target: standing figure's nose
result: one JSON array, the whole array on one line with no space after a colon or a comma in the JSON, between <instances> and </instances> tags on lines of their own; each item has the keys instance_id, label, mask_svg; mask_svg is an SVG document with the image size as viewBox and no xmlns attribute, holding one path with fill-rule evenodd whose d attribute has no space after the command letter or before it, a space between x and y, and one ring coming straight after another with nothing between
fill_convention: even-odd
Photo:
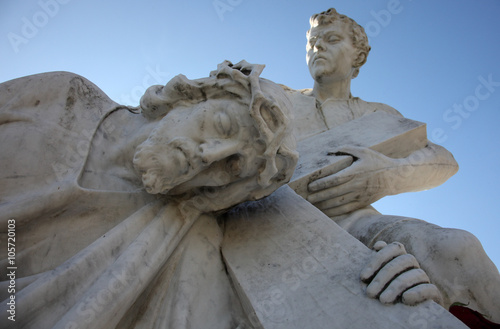
<instances>
[{"instance_id":1,"label":"standing figure's nose","mask_svg":"<svg viewBox=\"0 0 500 329\"><path fill-rule=\"evenodd\" d=\"M322 39L320 38L319 38L315 41L313 49L317 52L319 50L324 51L325 49L325 47Z\"/></svg>"}]
</instances>

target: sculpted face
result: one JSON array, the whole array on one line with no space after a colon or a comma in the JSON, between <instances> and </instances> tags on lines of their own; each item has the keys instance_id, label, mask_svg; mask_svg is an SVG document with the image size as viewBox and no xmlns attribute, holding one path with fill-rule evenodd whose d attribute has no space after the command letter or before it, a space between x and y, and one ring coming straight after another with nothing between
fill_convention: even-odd
<instances>
[{"instance_id":1,"label":"sculpted face","mask_svg":"<svg viewBox=\"0 0 500 329\"><path fill-rule=\"evenodd\" d=\"M149 193L160 193L173 195L180 194L201 186L222 186L243 177L255 176L257 172L262 166L262 160L257 156L264 151L264 146L254 141L257 133L249 113L248 106L234 100L222 99L218 100L210 100L194 105L174 109L163 118L147 140L138 147L134 160L135 167L142 175L143 184Z\"/></svg>"},{"instance_id":2,"label":"sculpted face","mask_svg":"<svg viewBox=\"0 0 500 329\"><path fill-rule=\"evenodd\" d=\"M206 78L191 80L181 75L175 77L164 86L151 86L141 100L141 110L144 116L156 126L145 141L137 147L133 161L135 169L141 176L143 185L148 193L169 195L203 212L219 211L244 201L260 199L270 194L292 177L298 157L295 147L290 115L292 104L281 86L259 77L264 66L243 61L236 64L224 61Z\"/></svg>"},{"instance_id":3,"label":"sculpted face","mask_svg":"<svg viewBox=\"0 0 500 329\"><path fill-rule=\"evenodd\" d=\"M308 39L306 58L310 73L314 80L319 82L338 81L354 77L355 67L355 61L358 56L358 50L353 46L349 31L349 27L340 21L336 21L331 24L312 27Z\"/></svg>"}]
</instances>

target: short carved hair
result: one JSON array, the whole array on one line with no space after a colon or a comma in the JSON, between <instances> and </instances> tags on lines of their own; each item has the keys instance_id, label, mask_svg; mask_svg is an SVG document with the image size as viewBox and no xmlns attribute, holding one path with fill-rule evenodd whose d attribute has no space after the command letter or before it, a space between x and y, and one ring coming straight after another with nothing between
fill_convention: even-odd
<instances>
[{"instance_id":1,"label":"short carved hair","mask_svg":"<svg viewBox=\"0 0 500 329\"><path fill-rule=\"evenodd\" d=\"M366 59L371 49L371 48L368 42L368 38L364 29L364 28L357 23L352 19L345 15L340 14L333 8L331 8L326 11L316 14L312 15L310 19L310 23L311 29L307 33L308 40L310 35L312 27L324 26L332 24L336 21L340 21L345 24L349 27L351 40L354 47L357 48L359 53L364 52L366 55L363 61L357 64L361 67L366 61Z\"/></svg>"}]
</instances>

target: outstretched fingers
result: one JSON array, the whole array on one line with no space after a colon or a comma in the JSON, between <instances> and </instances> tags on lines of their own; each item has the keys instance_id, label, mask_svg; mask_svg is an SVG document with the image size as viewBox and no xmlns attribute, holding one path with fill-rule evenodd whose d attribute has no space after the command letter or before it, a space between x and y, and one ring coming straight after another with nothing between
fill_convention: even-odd
<instances>
[{"instance_id":1,"label":"outstretched fingers","mask_svg":"<svg viewBox=\"0 0 500 329\"><path fill-rule=\"evenodd\" d=\"M331 208L338 207L345 204L355 201L358 194L354 192L351 192L346 194L338 196L333 198L318 202L315 202L311 201L315 206L323 211Z\"/></svg>"},{"instance_id":2,"label":"outstretched fingers","mask_svg":"<svg viewBox=\"0 0 500 329\"><path fill-rule=\"evenodd\" d=\"M313 193L316 192L320 191L333 187L346 183L350 181L354 178L354 175L348 175L344 176L340 175L334 175L327 176L314 181L309 184L308 187L309 191Z\"/></svg>"},{"instance_id":3,"label":"outstretched fingers","mask_svg":"<svg viewBox=\"0 0 500 329\"><path fill-rule=\"evenodd\" d=\"M358 202L352 202L340 206L328 209L322 211L325 215L332 218L338 216L352 212L358 209L360 209L360 206Z\"/></svg>"}]
</instances>

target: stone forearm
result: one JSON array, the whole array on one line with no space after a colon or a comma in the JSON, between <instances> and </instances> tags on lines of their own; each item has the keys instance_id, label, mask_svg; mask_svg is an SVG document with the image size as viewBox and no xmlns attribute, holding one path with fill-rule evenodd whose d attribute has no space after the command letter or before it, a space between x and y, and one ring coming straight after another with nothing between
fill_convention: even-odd
<instances>
[{"instance_id":1,"label":"stone forearm","mask_svg":"<svg viewBox=\"0 0 500 329\"><path fill-rule=\"evenodd\" d=\"M441 185L458 171L458 165L451 153L441 146L429 142L425 148L414 152L404 159L398 159L399 165L393 170L388 171L386 178L390 187L390 194L392 195L401 193L426 190Z\"/></svg>"}]
</instances>

